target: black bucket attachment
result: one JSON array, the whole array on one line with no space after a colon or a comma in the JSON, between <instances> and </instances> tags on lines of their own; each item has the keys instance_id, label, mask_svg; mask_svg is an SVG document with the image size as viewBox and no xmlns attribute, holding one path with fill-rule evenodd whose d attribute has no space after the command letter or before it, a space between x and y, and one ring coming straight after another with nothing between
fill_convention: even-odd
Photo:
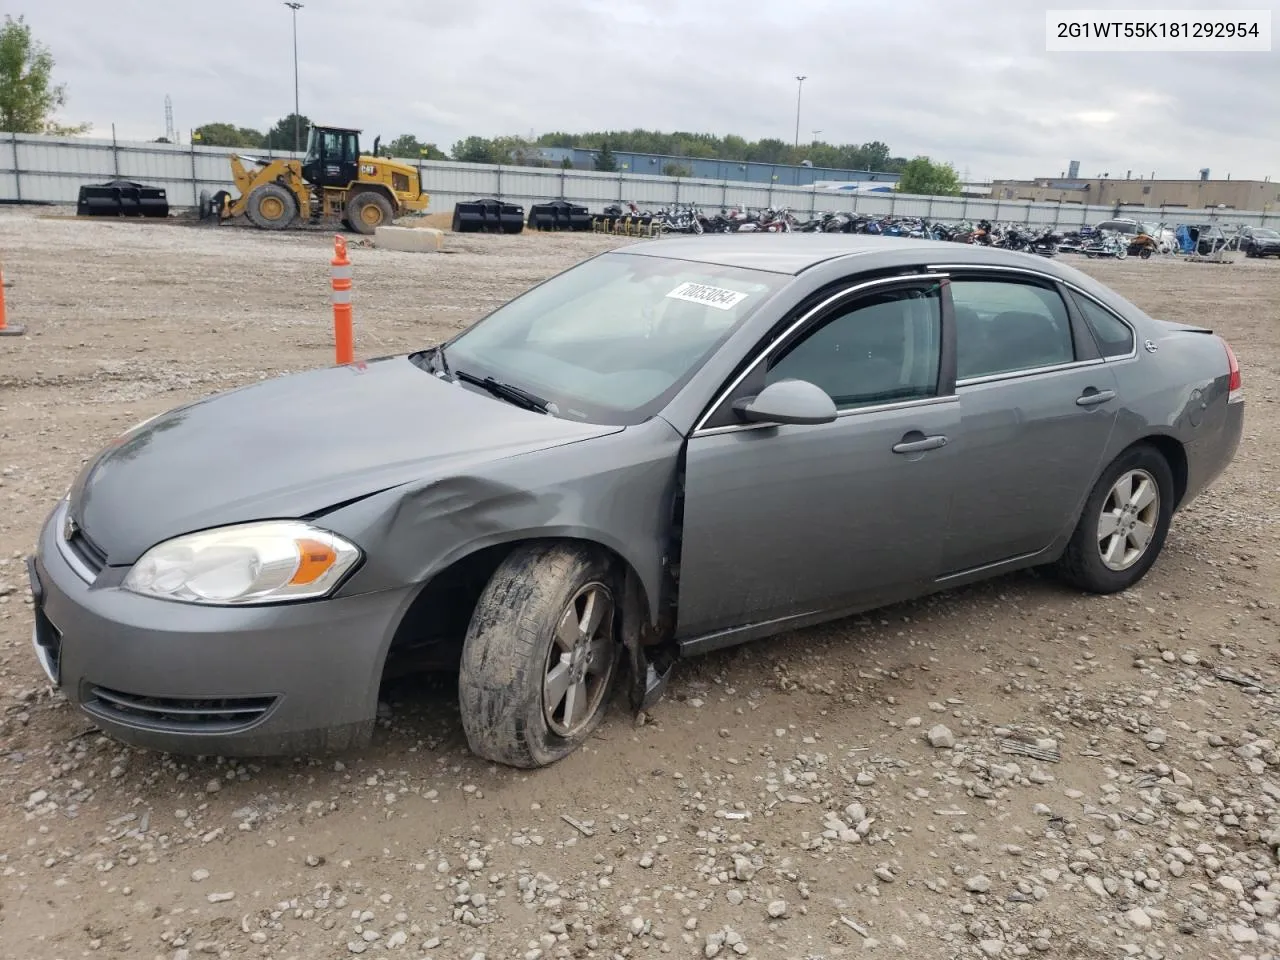
<instances>
[{"instance_id":1,"label":"black bucket attachment","mask_svg":"<svg viewBox=\"0 0 1280 960\"><path fill-rule=\"evenodd\" d=\"M170 212L165 189L123 180L114 180L104 184L92 185L82 185L78 191L77 216L120 216L166 218Z\"/></svg>"},{"instance_id":2,"label":"black bucket attachment","mask_svg":"<svg viewBox=\"0 0 1280 960\"><path fill-rule=\"evenodd\" d=\"M592 219L588 212L587 207L573 204L565 200L561 199L533 205L529 209L528 225L530 229L583 231L592 230Z\"/></svg>"},{"instance_id":3,"label":"black bucket attachment","mask_svg":"<svg viewBox=\"0 0 1280 960\"><path fill-rule=\"evenodd\" d=\"M494 198L488 198L456 203L453 216L452 230L459 233L472 232L497 232L515 234L522 232L524 225L524 212L521 206L504 202Z\"/></svg>"}]
</instances>

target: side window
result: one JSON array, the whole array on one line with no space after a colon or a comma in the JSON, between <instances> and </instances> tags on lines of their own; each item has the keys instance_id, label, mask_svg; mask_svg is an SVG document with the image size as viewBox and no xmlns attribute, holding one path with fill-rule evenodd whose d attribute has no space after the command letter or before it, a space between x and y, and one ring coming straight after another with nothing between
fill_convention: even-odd
<instances>
[{"instance_id":1,"label":"side window","mask_svg":"<svg viewBox=\"0 0 1280 960\"><path fill-rule=\"evenodd\" d=\"M1009 280L972 280L956 279L951 282L956 318L957 379L962 380L1007 373L1020 372L1072 362L1076 357L1067 307L1055 289L1035 283Z\"/></svg>"},{"instance_id":2,"label":"side window","mask_svg":"<svg viewBox=\"0 0 1280 960\"><path fill-rule=\"evenodd\" d=\"M1111 312L1087 297L1076 294L1075 300L1096 340L1103 357L1115 357L1128 355L1134 349L1134 334L1131 328Z\"/></svg>"},{"instance_id":3,"label":"side window","mask_svg":"<svg viewBox=\"0 0 1280 960\"><path fill-rule=\"evenodd\" d=\"M772 360L766 374L766 384L785 379L803 379L816 385L829 394L841 410L936 396L940 362L941 306L939 287L891 290L870 295L837 310L835 314Z\"/></svg>"}]
</instances>

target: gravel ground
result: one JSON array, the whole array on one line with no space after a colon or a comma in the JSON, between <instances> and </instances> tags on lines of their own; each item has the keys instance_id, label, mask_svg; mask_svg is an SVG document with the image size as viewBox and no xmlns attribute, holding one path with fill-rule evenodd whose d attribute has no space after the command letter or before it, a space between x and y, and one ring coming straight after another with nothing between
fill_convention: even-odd
<instances>
[{"instance_id":1,"label":"gravel ground","mask_svg":"<svg viewBox=\"0 0 1280 960\"><path fill-rule=\"evenodd\" d=\"M537 774L493 767L468 754L447 681L392 691L373 746L359 755L253 763L158 756L112 743L49 691L29 649L31 618L22 557L84 458L130 424L192 398L268 376L332 362L326 237L172 225L83 223L10 210L0 216L10 322L29 324L27 337L0 340L0 799L0 953L11 957L312 958L357 955L421 958L850 957L1267 958L1280 954L1280 780L1277 604L1280 600L1280 337L1280 263L1079 262L1157 316L1208 323L1229 337L1243 364L1249 406L1244 441L1230 473L1176 521L1164 556L1139 589L1111 598L1083 597L1028 573L692 661L677 669L667 698L637 724L619 703L589 748ZM354 247L357 352L370 357L428 344L550 273L617 241L596 236L447 237L450 254L420 256Z\"/></svg>"}]
</instances>

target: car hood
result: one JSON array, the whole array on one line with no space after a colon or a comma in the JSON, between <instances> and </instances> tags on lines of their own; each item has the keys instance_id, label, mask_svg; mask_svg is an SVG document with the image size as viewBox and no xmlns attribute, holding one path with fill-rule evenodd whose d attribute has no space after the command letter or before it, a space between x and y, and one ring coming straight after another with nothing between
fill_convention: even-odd
<instances>
[{"instance_id":1,"label":"car hood","mask_svg":"<svg viewBox=\"0 0 1280 960\"><path fill-rule=\"evenodd\" d=\"M177 535L227 524L265 519L305 517L433 473L618 432L622 427L578 423L531 411L430 374L401 356L273 378L172 410L119 437L84 468L70 491L71 517L113 566L134 563L149 547Z\"/></svg>"}]
</instances>

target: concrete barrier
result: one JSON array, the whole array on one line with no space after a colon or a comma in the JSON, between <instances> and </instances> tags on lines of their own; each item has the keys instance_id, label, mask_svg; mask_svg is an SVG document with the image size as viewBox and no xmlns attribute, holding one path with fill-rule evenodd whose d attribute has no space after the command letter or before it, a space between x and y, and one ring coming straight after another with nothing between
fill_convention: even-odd
<instances>
[{"instance_id":1,"label":"concrete barrier","mask_svg":"<svg viewBox=\"0 0 1280 960\"><path fill-rule=\"evenodd\" d=\"M407 252L435 252L443 249L443 231L434 228L414 227L380 226L375 229L374 244L377 248Z\"/></svg>"}]
</instances>

